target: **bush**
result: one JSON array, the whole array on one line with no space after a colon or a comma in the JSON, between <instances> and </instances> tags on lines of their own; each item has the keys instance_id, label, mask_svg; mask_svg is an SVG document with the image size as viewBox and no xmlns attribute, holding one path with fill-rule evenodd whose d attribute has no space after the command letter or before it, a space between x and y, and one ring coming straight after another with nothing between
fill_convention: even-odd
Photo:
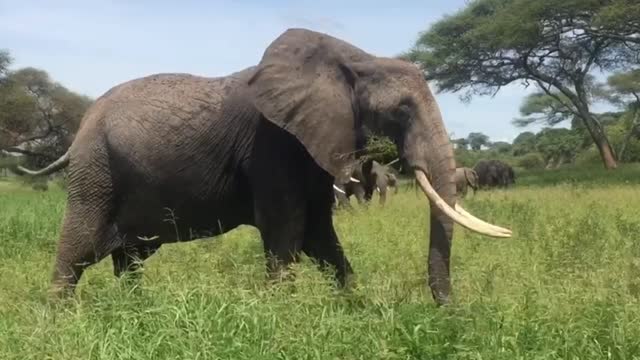
<instances>
[{"instance_id":1,"label":"bush","mask_svg":"<svg viewBox=\"0 0 640 360\"><path fill-rule=\"evenodd\" d=\"M517 160L517 166L527 170L536 169L541 169L545 167L545 162L543 158L540 154L536 153L530 153L523 156Z\"/></svg>"},{"instance_id":2,"label":"bush","mask_svg":"<svg viewBox=\"0 0 640 360\"><path fill-rule=\"evenodd\" d=\"M67 189L67 174L66 170L62 170L59 175L55 176L53 180L53 183L59 188L64 191L68 190Z\"/></svg>"},{"instance_id":3,"label":"bush","mask_svg":"<svg viewBox=\"0 0 640 360\"><path fill-rule=\"evenodd\" d=\"M587 149L581 152L576 156L575 160L575 164L579 166L584 165L602 165L602 159L599 152L594 144Z\"/></svg>"},{"instance_id":4,"label":"bush","mask_svg":"<svg viewBox=\"0 0 640 360\"><path fill-rule=\"evenodd\" d=\"M32 189L38 191L47 191L48 189L48 184L46 180L42 181L40 181L32 183Z\"/></svg>"}]
</instances>

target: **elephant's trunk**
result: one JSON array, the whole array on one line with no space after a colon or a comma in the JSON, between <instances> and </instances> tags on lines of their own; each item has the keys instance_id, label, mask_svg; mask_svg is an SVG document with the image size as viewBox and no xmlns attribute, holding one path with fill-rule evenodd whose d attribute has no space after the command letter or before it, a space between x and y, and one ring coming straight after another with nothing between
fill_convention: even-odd
<instances>
[{"instance_id":1,"label":"elephant's trunk","mask_svg":"<svg viewBox=\"0 0 640 360\"><path fill-rule=\"evenodd\" d=\"M414 170L418 183L430 201L431 205L430 219L431 221L428 264L429 274L429 284L434 298L438 304L445 304L449 302L450 286L449 263L454 221L471 230L491 236L500 237L510 237L510 231L486 223L474 217L456 204L455 165L453 150L443 123L439 108L429 90L425 89L420 100L416 101L415 110L412 123L405 136L403 153Z\"/></svg>"}]
</instances>

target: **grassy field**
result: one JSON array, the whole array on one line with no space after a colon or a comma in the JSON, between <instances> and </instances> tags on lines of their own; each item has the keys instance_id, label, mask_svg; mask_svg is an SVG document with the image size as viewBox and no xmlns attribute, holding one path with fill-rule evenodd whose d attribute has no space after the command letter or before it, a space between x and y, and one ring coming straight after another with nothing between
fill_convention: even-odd
<instances>
[{"instance_id":1,"label":"grassy field","mask_svg":"<svg viewBox=\"0 0 640 360\"><path fill-rule=\"evenodd\" d=\"M358 276L358 286L351 292L339 292L306 260L296 267L297 280L269 287L264 281L263 257L257 231L246 226L212 240L165 246L147 262L141 287L132 288L114 279L109 258L88 270L73 301L55 306L45 301L65 197L60 189L39 193L0 181L0 359L640 359L640 211L640 168L630 167L615 175L621 181L590 181L605 172L593 170L584 182L541 179L545 174L524 174L519 179L526 185L505 191L481 192L464 200L465 206L479 217L513 229L513 239L490 239L457 228L454 238L453 267L454 305L436 309L425 286L427 217L426 202L407 189L390 198L385 210L374 204L368 209L335 214L336 227Z\"/></svg>"}]
</instances>

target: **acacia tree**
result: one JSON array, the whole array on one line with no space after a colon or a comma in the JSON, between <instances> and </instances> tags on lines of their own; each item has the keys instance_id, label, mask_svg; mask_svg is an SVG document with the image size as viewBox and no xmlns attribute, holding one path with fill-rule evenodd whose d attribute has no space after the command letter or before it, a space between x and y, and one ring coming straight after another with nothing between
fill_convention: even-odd
<instances>
[{"instance_id":1,"label":"acacia tree","mask_svg":"<svg viewBox=\"0 0 640 360\"><path fill-rule=\"evenodd\" d=\"M464 138L456 138L458 139L453 139L452 142L453 143L457 145L457 148L466 150L469 145L469 143L468 139Z\"/></svg>"},{"instance_id":2,"label":"acacia tree","mask_svg":"<svg viewBox=\"0 0 640 360\"><path fill-rule=\"evenodd\" d=\"M51 161L62 155L70 144L82 117L91 102L89 98L73 93L61 85L52 81L45 71L32 68L26 68L13 72L8 72L0 87L0 150L26 155L31 163L42 165Z\"/></svg>"},{"instance_id":3,"label":"acacia tree","mask_svg":"<svg viewBox=\"0 0 640 360\"><path fill-rule=\"evenodd\" d=\"M532 132L528 131L519 134L513 141L512 147L513 155L517 156L521 156L535 151L536 139L536 135Z\"/></svg>"},{"instance_id":4,"label":"acacia tree","mask_svg":"<svg viewBox=\"0 0 640 360\"><path fill-rule=\"evenodd\" d=\"M536 150L543 155L548 168L556 168L565 163L573 161L579 149L581 140L580 135L570 129L562 128L545 128L536 135Z\"/></svg>"},{"instance_id":5,"label":"acacia tree","mask_svg":"<svg viewBox=\"0 0 640 360\"><path fill-rule=\"evenodd\" d=\"M482 146L487 146L489 143L489 137L486 135L482 133L478 132L473 132L469 133L467 138L467 142L472 150L476 151L480 150Z\"/></svg>"},{"instance_id":6,"label":"acacia tree","mask_svg":"<svg viewBox=\"0 0 640 360\"><path fill-rule=\"evenodd\" d=\"M640 11L637 1L625 0L477 0L472 2L463 10L438 22L429 30L421 34L415 46L405 57L420 64L425 71L425 77L436 82L438 90L455 92L466 90L462 97L469 98L474 95L492 95L508 84L519 82L526 86L534 84L543 92L557 101L565 110L581 120L597 147L607 169L617 168L615 156L602 125L590 111L589 82L591 74L598 70L608 71L624 67L637 61L640 55L639 27ZM632 22L621 26L616 20L622 13Z\"/></svg>"},{"instance_id":7,"label":"acacia tree","mask_svg":"<svg viewBox=\"0 0 640 360\"><path fill-rule=\"evenodd\" d=\"M2 82L4 78L5 78L8 71L9 66L11 62L11 58L8 51L0 49L0 82Z\"/></svg>"}]
</instances>

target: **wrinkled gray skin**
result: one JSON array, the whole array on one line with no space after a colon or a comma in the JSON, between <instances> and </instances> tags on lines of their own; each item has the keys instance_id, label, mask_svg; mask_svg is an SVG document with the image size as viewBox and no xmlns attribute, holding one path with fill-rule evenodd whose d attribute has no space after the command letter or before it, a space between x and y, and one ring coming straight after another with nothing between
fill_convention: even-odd
<instances>
[{"instance_id":1,"label":"wrinkled gray skin","mask_svg":"<svg viewBox=\"0 0 640 360\"><path fill-rule=\"evenodd\" d=\"M338 191L334 190L339 205L345 207L350 208L349 197L354 194L359 205L369 202L372 198L375 191L379 192L379 201L382 206L386 201L386 195L389 188L394 188L397 195L398 190L396 177L388 166L381 164L374 160L369 160L358 164L350 175L360 182L349 181L342 184L338 183L334 184L346 193L343 194Z\"/></svg>"},{"instance_id":2,"label":"wrinkled gray skin","mask_svg":"<svg viewBox=\"0 0 640 360\"><path fill-rule=\"evenodd\" d=\"M478 175L473 169L465 167L460 168L456 168L455 178L456 186L456 191L458 195L466 196L468 187L472 187L474 195L477 190L478 186Z\"/></svg>"},{"instance_id":3,"label":"wrinkled gray skin","mask_svg":"<svg viewBox=\"0 0 640 360\"><path fill-rule=\"evenodd\" d=\"M494 188L492 187L506 188L514 184L515 184L515 174L513 169L510 165L498 160L480 160L475 164L473 169L478 175L479 188Z\"/></svg>"},{"instance_id":4,"label":"wrinkled gray skin","mask_svg":"<svg viewBox=\"0 0 640 360\"><path fill-rule=\"evenodd\" d=\"M51 290L58 295L74 288L86 267L111 254L116 275L134 269L164 243L192 240L224 233L242 224L255 225L261 233L269 274L277 274L303 251L320 264L334 268L338 282L344 285L352 270L332 225L333 181L346 182L350 166L364 147L363 126L392 138L411 167L426 172L438 194L451 206L455 205L454 157L438 106L422 74L413 64L395 59L376 57L338 39L303 29L288 29L266 49L259 65L225 77L208 78L183 74L158 74L123 83L106 92L89 109L67 154L46 171L68 167L68 198L57 253ZM450 292L450 255L453 221L432 205L428 262L429 284L437 304L448 303Z\"/></svg>"}]
</instances>

